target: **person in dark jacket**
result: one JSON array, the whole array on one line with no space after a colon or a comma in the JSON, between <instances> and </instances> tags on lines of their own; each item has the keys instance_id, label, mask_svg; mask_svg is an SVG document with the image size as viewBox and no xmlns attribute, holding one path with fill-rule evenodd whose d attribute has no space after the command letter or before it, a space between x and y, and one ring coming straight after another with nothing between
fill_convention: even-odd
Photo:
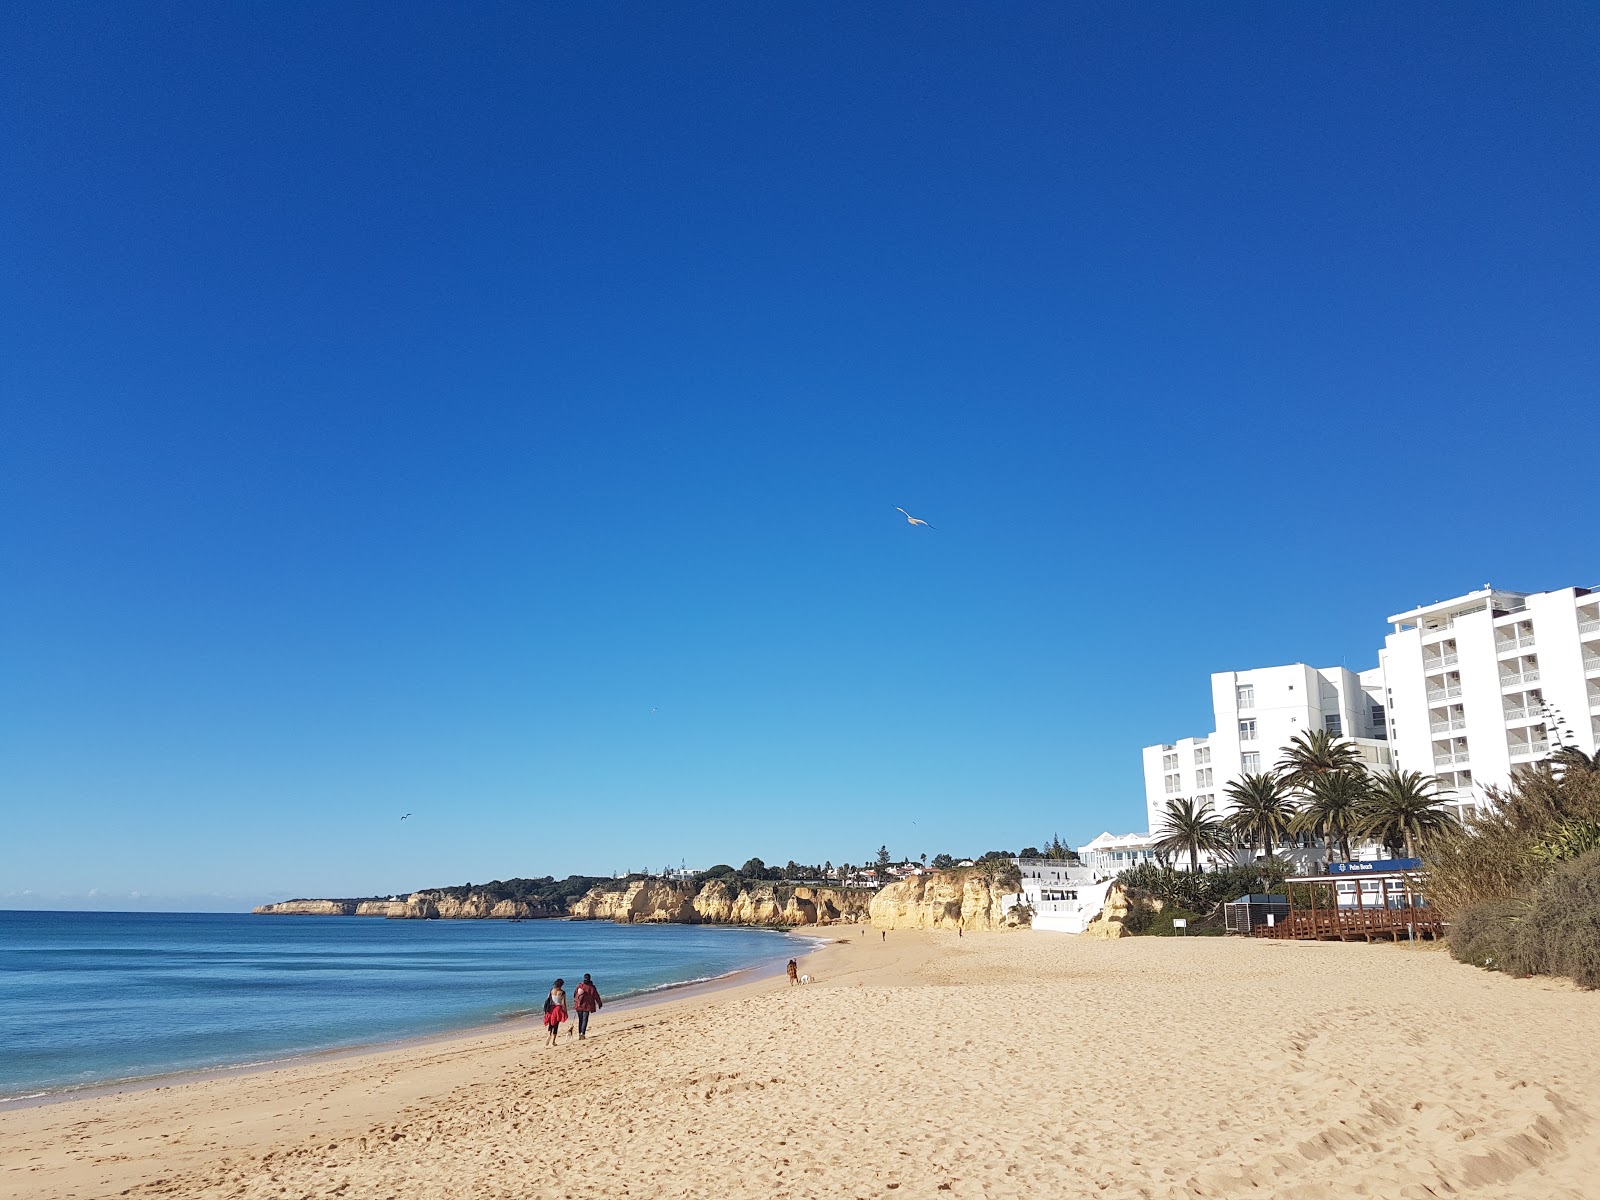
<instances>
[{"instance_id":1,"label":"person in dark jacket","mask_svg":"<svg viewBox=\"0 0 1600 1200\"><path fill-rule=\"evenodd\" d=\"M580 1040L585 1040L590 1017L603 1006L603 1000L589 973L584 973L583 980L574 991L574 1007L577 1014L578 1034Z\"/></svg>"}]
</instances>

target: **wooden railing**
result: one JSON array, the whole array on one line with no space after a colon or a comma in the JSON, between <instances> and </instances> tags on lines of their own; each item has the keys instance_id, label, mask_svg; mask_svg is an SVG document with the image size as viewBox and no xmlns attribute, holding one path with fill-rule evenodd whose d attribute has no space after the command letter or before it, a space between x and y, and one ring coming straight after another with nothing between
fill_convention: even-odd
<instances>
[{"instance_id":1,"label":"wooden railing","mask_svg":"<svg viewBox=\"0 0 1600 1200\"><path fill-rule=\"evenodd\" d=\"M1439 936L1443 932L1442 921L1429 907L1412 908L1356 908L1296 909L1286 916L1279 917L1272 927L1259 926L1252 932L1257 936L1293 939L1328 939L1369 938L1375 935L1390 937L1405 937L1414 929L1416 936Z\"/></svg>"}]
</instances>

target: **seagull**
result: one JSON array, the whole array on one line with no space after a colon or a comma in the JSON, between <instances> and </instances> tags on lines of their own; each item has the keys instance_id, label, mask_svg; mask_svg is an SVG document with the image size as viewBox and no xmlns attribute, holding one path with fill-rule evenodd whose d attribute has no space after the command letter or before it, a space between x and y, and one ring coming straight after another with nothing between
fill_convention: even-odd
<instances>
[{"instance_id":1,"label":"seagull","mask_svg":"<svg viewBox=\"0 0 1600 1200\"><path fill-rule=\"evenodd\" d=\"M657 707L652 706L649 711L651 716L655 715L657 711Z\"/></svg>"},{"instance_id":2,"label":"seagull","mask_svg":"<svg viewBox=\"0 0 1600 1200\"><path fill-rule=\"evenodd\" d=\"M908 524L915 526L923 526L931 529L936 528L924 520L912 516L902 508L898 506L893 506L905 516Z\"/></svg>"},{"instance_id":3,"label":"seagull","mask_svg":"<svg viewBox=\"0 0 1600 1200\"><path fill-rule=\"evenodd\" d=\"M399 820L403 821L409 818L412 814L408 812L408 813L402 816Z\"/></svg>"}]
</instances>

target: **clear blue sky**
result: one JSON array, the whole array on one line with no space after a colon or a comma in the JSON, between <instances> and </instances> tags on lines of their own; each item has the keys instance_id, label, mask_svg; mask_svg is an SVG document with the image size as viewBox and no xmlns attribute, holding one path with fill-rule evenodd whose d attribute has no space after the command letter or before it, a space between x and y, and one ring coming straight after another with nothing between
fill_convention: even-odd
<instances>
[{"instance_id":1,"label":"clear blue sky","mask_svg":"<svg viewBox=\"0 0 1600 1200\"><path fill-rule=\"evenodd\" d=\"M886 842L896 854L970 852L1143 825L1139 747L1210 729L1207 672L1289 661L1373 666L1387 613L1483 584L1533 589L1600 583L1595 488L1600 312L1600 11L1591 5L277 5L18 3L4 9L0 494L0 905L234 907L288 894L347 895L490 878L748 858L860 861Z\"/></svg>"}]
</instances>

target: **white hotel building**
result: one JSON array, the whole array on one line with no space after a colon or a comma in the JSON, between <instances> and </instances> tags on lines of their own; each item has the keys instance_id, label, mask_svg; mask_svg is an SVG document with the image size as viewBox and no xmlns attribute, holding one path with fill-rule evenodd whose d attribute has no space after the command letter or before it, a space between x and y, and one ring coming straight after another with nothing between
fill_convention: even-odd
<instances>
[{"instance_id":1,"label":"white hotel building","mask_svg":"<svg viewBox=\"0 0 1600 1200\"><path fill-rule=\"evenodd\" d=\"M1515 768L1547 758L1558 740L1592 754L1600 743L1600 592L1578 587L1532 594L1488 588L1449 600L1421 606L1389 617L1393 629L1380 655L1395 763L1401 769L1433 775L1463 805L1483 802L1486 787L1505 787Z\"/></svg>"},{"instance_id":2,"label":"white hotel building","mask_svg":"<svg viewBox=\"0 0 1600 1200\"><path fill-rule=\"evenodd\" d=\"M1342 667L1316 668L1300 664L1212 674L1211 683L1215 730L1207 735L1144 748L1143 755L1148 828L1156 832L1164 826L1166 802L1179 797L1210 803L1216 813L1224 814L1232 809L1224 789L1230 780L1271 769L1290 740L1311 730L1328 730L1355 741L1364 759L1376 769L1390 764L1384 686L1377 668L1357 674Z\"/></svg>"},{"instance_id":3,"label":"white hotel building","mask_svg":"<svg viewBox=\"0 0 1600 1200\"><path fill-rule=\"evenodd\" d=\"M1149 829L1161 830L1167 801L1179 797L1211 802L1220 815L1230 810L1224 786L1241 775L1271 768L1294 735L1324 728L1354 740L1369 768L1395 767L1437 777L1445 793L1462 807L1484 803L1487 788L1507 785L1515 768L1548 758L1556 737L1592 755L1600 744L1600 589L1568 588L1541 594L1489 588L1394 615L1377 668L1355 674L1343 668L1314 668L1301 664L1211 675L1215 732L1142 750Z\"/></svg>"}]
</instances>

